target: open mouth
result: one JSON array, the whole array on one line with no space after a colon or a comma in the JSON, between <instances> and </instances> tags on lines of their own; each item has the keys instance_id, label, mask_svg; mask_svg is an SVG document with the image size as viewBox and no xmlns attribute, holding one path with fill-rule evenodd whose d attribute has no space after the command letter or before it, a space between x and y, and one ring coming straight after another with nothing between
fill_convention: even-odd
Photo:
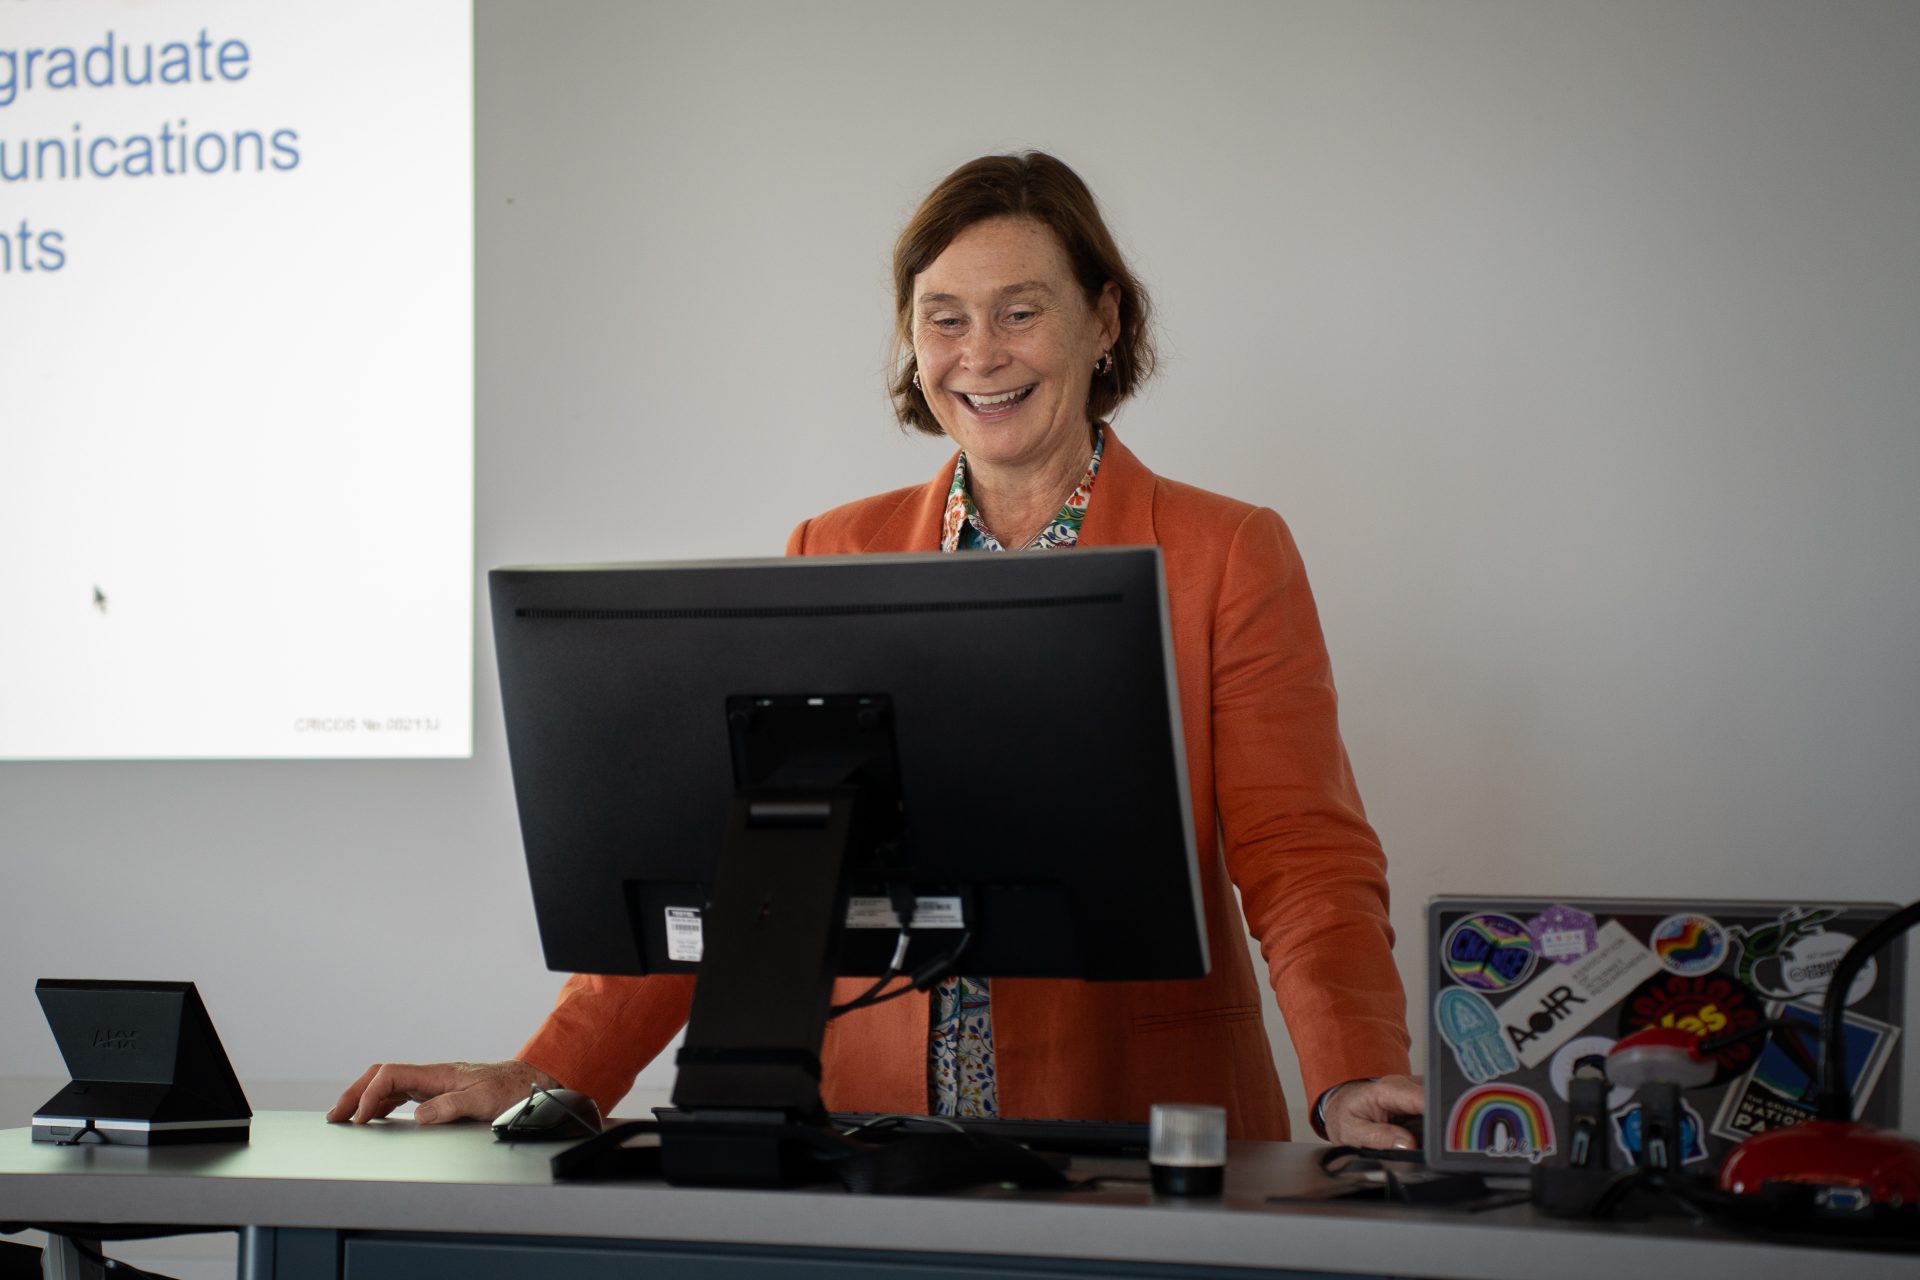
<instances>
[{"instance_id":1,"label":"open mouth","mask_svg":"<svg viewBox=\"0 0 1920 1280\"><path fill-rule=\"evenodd\" d=\"M1009 412L1019 405L1034 389L1034 383L1023 387L1003 392L985 394L965 393L955 393L977 416L993 417Z\"/></svg>"}]
</instances>

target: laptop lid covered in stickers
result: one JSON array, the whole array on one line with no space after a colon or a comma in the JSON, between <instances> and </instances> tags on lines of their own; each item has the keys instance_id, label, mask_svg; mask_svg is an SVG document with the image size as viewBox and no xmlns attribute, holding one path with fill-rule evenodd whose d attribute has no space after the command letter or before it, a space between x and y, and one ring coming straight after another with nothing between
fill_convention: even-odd
<instances>
[{"instance_id":1,"label":"laptop lid covered in stickers","mask_svg":"<svg viewBox=\"0 0 1920 1280\"><path fill-rule=\"evenodd\" d=\"M1570 1124L1569 1081L1580 1058L1604 1054L1618 1038L1649 1026L1678 1027L1710 1041L1782 1020L1801 1031L1776 1027L1722 1048L1712 1083L1683 1093L1682 1144L1689 1167L1711 1173L1738 1141L1752 1134L1809 1120L1820 1005L1832 972L1855 939L1897 908L1892 904L1503 897L1437 897L1428 907L1429 1030L1426 1059L1426 1161L1437 1169L1513 1174L1542 1162L1563 1162ZM1857 1119L1897 1128L1906 949L1898 938L1868 963L1850 992L1846 1022L1847 1068ZM1638 1150L1639 1106L1625 1088L1608 1093L1607 1162L1613 1169L1631 1168Z\"/></svg>"}]
</instances>

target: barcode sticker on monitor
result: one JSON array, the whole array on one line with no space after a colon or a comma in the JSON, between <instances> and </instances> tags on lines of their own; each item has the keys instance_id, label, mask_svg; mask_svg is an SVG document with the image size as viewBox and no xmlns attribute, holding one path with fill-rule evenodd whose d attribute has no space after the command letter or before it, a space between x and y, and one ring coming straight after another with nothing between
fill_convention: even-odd
<instances>
[{"instance_id":1,"label":"barcode sticker on monitor","mask_svg":"<svg viewBox=\"0 0 1920 1280\"><path fill-rule=\"evenodd\" d=\"M912 924L913 929L960 929L965 927L961 902L958 896L917 897ZM850 897L846 921L847 928L899 928L898 918L889 899L882 897Z\"/></svg>"},{"instance_id":2,"label":"barcode sticker on monitor","mask_svg":"<svg viewBox=\"0 0 1920 1280\"><path fill-rule=\"evenodd\" d=\"M701 914L698 909L669 907L664 910L668 958L673 961L697 962L701 960L703 951L703 936Z\"/></svg>"}]
</instances>

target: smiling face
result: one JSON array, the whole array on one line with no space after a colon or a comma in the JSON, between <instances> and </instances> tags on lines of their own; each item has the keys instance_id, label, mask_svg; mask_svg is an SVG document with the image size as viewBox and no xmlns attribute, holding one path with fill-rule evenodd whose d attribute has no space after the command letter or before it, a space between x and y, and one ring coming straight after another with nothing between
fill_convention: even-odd
<instances>
[{"instance_id":1,"label":"smiling face","mask_svg":"<svg viewBox=\"0 0 1920 1280\"><path fill-rule=\"evenodd\" d=\"M1056 236L1041 223L1025 217L997 217L968 226L913 282L912 338L922 393L942 429L966 452L971 468L1004 474L1070 472L1083 463L1092 438L1086 407L1094 363L1113 346L1118 334L1118 290L1111 282L1090 305Z\"/></svg>"}]
</instances>

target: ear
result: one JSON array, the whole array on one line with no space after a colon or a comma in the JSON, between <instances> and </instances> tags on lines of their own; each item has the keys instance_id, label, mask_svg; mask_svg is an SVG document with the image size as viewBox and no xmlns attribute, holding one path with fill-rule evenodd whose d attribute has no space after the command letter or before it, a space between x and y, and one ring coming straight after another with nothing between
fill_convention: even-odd
<instances>
[{"instance_id":1,"label":"ear","mask_svg":"<svg viewBox=\"0 0 1920 1280\"><path fill-rule=\"evenodd\" d=\"M1099 321L1102 351L1109 350L1120 338L1120 291L1116 283L1110 280L1104 285L1095 307Z\"/></svg>"}]
</instances>

